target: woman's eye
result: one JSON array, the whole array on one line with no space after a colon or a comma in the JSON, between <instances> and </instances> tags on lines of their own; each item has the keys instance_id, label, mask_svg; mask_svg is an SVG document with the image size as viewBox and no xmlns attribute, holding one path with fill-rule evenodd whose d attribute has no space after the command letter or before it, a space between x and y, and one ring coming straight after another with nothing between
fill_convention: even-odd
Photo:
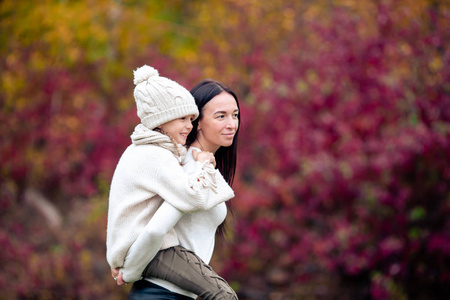
<instances>
[{"instance_id":1,"label":"woman's eye","mask_svg":"<svg viewBox=\"0 0 450 300\"><path fill-rule=\"evenodd\" d=\"M233 114L234 119L235 118L238 118L238 114Z\"/></svg>"}]
</instances>

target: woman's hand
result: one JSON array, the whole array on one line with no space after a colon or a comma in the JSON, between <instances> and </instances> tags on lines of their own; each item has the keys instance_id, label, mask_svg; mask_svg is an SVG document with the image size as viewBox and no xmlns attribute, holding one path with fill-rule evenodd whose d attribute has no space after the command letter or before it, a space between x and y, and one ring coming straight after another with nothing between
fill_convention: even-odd
<instances>
[{"instance_id":1,"label":"woman's hand","mask_svg":"<svg viewBox=\"0 0 450 300\"><path fill-rule=\"evenodd\" d=\"M213 153L207 151L197 152L198 151L194 149L192 152L194 160L198 161L202 163L206 161L208 161L214 165L215 168L216 164L216 161Z\"/></svg>"},{"instance_id":2,"label":"woman's hand","mask_svg":"<svg viewBox=\"0 0 450 300\"><path fill-rule=\"evenodd\" d=\"M116 280L117 285L121 286L127 284L123 279L123 274L124 273L120 272L120 268L111 268L111 274L114 279L115 280Z\"/></svg>"}]
</instances>

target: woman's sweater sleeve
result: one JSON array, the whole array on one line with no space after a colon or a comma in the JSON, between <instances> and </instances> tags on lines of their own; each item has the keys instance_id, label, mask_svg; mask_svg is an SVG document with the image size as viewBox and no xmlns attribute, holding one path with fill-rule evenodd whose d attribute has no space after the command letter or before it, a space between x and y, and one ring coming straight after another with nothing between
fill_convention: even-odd
<instances>
[{"instance_id":1,"label":"woman's sweater sleeve","mask_svg":"<svg viewBox=\"0 0 450 300\"><path fill-rule=\"evenodd\" d=\"M124 265L121 270L125 282L133 282L139 280L142 276L143 271L148 263L151 261L160 249L165 235L182 217L183 213L175 208L167 202L164 202L159 208L154 215L138 238L130 248L126 257Z\"/></svg>"}]
</instances>

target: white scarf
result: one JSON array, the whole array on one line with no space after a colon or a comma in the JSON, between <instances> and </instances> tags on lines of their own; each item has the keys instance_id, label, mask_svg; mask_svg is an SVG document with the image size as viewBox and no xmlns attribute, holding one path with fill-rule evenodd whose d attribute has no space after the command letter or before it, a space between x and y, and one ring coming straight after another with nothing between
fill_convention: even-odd
<instances>
[{"instance_id":1,"label":"white scarf","mask_svg":"<svg viewBox=\"0 0 450 300\"><path fill-rule=\"evenodd\" d=\"M159 146L172 152L177 159L180 163L184 158L186 154L186 148L181 145L175 142L168 136L157 131L148 129L146 126L141 123L135 127L133 134L131 135L132 143L136 145L153 144Z\"/></svg>"}]
</instances>

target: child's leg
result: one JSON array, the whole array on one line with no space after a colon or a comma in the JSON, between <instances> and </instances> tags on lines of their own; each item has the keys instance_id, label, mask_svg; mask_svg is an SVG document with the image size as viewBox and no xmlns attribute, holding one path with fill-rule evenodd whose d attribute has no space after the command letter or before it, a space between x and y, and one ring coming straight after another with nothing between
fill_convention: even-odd
<instances>
[{"instance_id":1,"label":"child's leg","mask_svg":"<svg viewBox=\"0 0 450 300\"><path fill-rule=\"evenodd\" d=\"M211 267L203 262L195 253L180 246L175 246L158 252L154 259L150 262L144 271L143 277L154 277L166 280L186 290L196 294L205 300L209 300L230 299L234 300L238 299L237 295L224 279L219 276Z\"/></svg>"}]
</instances>

